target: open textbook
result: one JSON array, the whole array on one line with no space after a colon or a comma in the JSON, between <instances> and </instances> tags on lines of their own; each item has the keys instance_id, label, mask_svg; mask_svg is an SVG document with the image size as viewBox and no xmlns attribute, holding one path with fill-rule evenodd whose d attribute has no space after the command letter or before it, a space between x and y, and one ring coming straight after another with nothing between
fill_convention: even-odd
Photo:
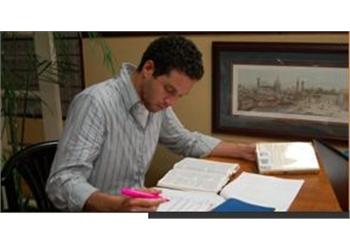
<instances>
[{"instance_id":1,"label":"open textbook","mask_svg":"<svg viewBox=\"0 0 350 250\"><path fill-rule=\"evenodd\" d=\"M169 199L169 201L161 204L156 211L213 211L224 211L215 209L226 202L231 201L228 205L240 203L245 205L243 210L238 210L234 208L225 211L287 211L289 207L299 191L303 183L303 180L296 180L286 179L243 172L239 177L225 186L218 195L216 192L186 191L176 190L164 188L160 188L163 196Z\"/></svg>"},{"instance_id":2,"label":"open textbook","mask_svg":"<svg viewBox=\"0 0 350 250\"><path fill-rule=\"evenodd\" d=\"M162 178L158 181L157 186L160 187L183 190L186 190L212 192L216 193L221 190L224 185L229 181L230 176L237 172L240 166L236 163L227 163L207 160L192 158L187 157L175 164L173 168Z\"/></svg>"},{"instance_id":3,"label":"open textbook","mask_svg":"<svg viewBox=\"0 0 350 250\"><path fill-rule=\"evenodd\" d=\"M319 166L315 151L312 143L304 142L289 142L287 143L258 143L256 146L257 159L258 167L259 172L263 174L268 173L296 173L315 172L319 172Z\"/></svg>"}]
</instances>

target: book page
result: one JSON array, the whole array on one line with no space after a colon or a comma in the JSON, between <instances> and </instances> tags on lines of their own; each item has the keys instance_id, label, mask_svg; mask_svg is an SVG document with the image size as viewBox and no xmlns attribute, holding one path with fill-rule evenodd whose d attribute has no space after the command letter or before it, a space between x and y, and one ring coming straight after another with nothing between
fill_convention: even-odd
<instances>
[{"instance_id":1,"label":"book page","mask_svg":"<svg viewBox=\"0 0 350 250\"><path fill-rule=\"evenodd\" d=\"M227 163L215 161L200 159L187 157L180 161L174 165L174 168L180 168L194 170L205 172L211 172L220 173L226 175L231 175L237 172L240 166L236 163Z\"/></svg>"},{"instance_id":2,"label":"book page","mask_svg":"<svg viewBox=\"0 0 350 250\"><path fill-rule=\"evenodd\" d=\"M158 181L157 186L175 189L200 191L211 192L217 193L226 184L229 179L227 175L217 173L196 171L178 168L174 168L168 172L165 176Z\"/></svg>"},{"instance_id":3,"label":"book page","mask_svg":"<svg viewBox=\"0 0 350 250\"><path fill-rule=\"evenodd\" d=\"M275 208L275 211L287 211L300 189L304 181L301 179L287 179L243 172L240 176L231 182L221 191L220 195L225 198L233 198L257 205Z\"/></svg>"},{"instance_id":4,"label":"book page","mask_svg":"<svg viewBox=\"0 0 350 250\"><path fill-rule=\"evenodd\" d=\"M260 172L289 171L317 171L319 167L316 155L313 147L311 143L295 142L289 143L261 143L257 145L257 154L259 169Z\"/></svg>"},{"instance_id":5,"label":"book page","mask_svg":"<svg viewBox=\"0 0 350 250\"><path fill-rule=\"evenodd\" d=\"M224 202L224 198L223 198L218 195L212 193L198 192L180 191L176 190L164 189L160 188L162 191L161 195L169 199L169 201L161 204L156 211L185 211L189 212L194 211L209 211L223 202Z\"/></svg>"}]
</instances>

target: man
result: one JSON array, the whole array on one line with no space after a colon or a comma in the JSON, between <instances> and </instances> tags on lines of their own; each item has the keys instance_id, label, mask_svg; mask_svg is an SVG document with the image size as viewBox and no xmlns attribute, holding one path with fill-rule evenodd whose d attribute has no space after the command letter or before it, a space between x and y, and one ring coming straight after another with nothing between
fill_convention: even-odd
<instances>
[{"instance_id":1,"label":"man","mask_svg":"<svg viewBox=\"0 0 350 250\"><path fill-rule=\"evenodd\" d=\"M222 156L239 157L251 160L255 160L254 147L247 145L239 145L222 142L217 139L199 133L186 130L179 121L171 108L179 98L189 93L194 85L203 76L203 68L201 54L191 41L180 36L161 37L152 42L146 50L138 67L128 64L123 65L119 76L88 88L76 96L71 104L63 135L59 143L58 147L46 188L50 199L58 209L72 211L155 211L160 203L165 202L163 198L151 200L125 197L119 194L122 187L143 187L144 179L158 142L164 145L176 153L186 156L200 157L209 156ZM150 192L158 192L151 189Z\"/></svg>"}]
</instances>

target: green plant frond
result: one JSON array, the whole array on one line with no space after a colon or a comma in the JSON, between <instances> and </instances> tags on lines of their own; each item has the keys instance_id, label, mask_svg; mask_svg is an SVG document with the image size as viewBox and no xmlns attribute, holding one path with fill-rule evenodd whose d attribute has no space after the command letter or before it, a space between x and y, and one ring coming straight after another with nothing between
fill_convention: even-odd
<instances>
[{"instance_id":1,"label":"green plant frond","mask_svg":"<svg viewBox=\"0 0 350 250\"><path fill-rule=\"evenodd\" d=\"M19 85L21 85L21 82L19 81L25 81L25 78L23 74L22 75L17 73L17 72L11 69L7 69L2 72L2 89L5 85L5 87L9 87Z\"/></svg>"},{"instance_id":2,"label":"green plant frond","mask_svg":"<svg viewBox=\"0 0 350 250\"><path fill-rule=\"evenodd\" d=\"M71 72L80 73L80 70L79 65L76 64L68 61L58 61L57 63L61 71L62 70L64 72Z\"/></svg>"},{"instance_id":3,"label":"green plant frond","mask_svg":"<svg viewBox=\"0 0 350 250\"><path fill-rule=\"evenodd\" d=\"M96 47L98 45L100 47L103 58L103 64L110 70L111 70L112 75L115 75L116 71L116 62L117 62L112 53L110 48L107 44L106 41L99 36L98 33L94 32L88 32L88 36L90 41L90 46L93 50L94 52L94 47Z\"/></svg>"},{"instance_id":4,"label":"green plant frond","mask_svg":"<svg viewBox=\"0 0 350 250\"><path fill-rule=\"evenodd\" d=\"M6 162L7 162L9 158L8 156L10 152L7 150L3 148L2 147L1 162L1 169L2 169Z\"/></svg>"},{"instance_id":5,"label":"green plant frond","mask_svg":"<svg viewBox=\"0 0 350 250\"><path fill-rule=\"evenodd\" d=\"M20 143L18 139L24 137L19 135L19 116L22 116L22 133L25 114L37 109L36 103L36 100L51 112L52 112L47 102L41 98L37 91L38 85L34 84L38 81L42 81L63 85L70 82L69 79L81 72L78 65L78 61L72 56L68 58L67 55L72 53L72 46L76 46L75 42L70 41L66 38L77 36L76 35L62 32L53 32L54 42L56 49L57 58L55 62L41 57L35 54L34 50L30 46L27 54L20 53L20 58L16 57L17 53L9 54L2 52L2 58L5 54L8 64L2 64L1 73L1 83L2 105L1 110L3 117L3 125L1 129L1 137L7 131L8 139L11 143L11 155L20 149ZM116 61L110 48L105 40L101 38L97 32L88 32L89 41L88 45L92 48L92 52L102 55L103 65L115 75L116 69ZM22 34L18 35L17 32L8 32L7 36L17 37L21 38ZM32 33L24 36L32 38ZM78 36L82 34L77 33Z\"/></svg>"},{"instance_id":6,"label":"green plant frond","mask_svg":"<svg viewBox=\"0 0 350 250\"><path fill-rule=\"evenodd\" d=\"M37 67L36 65L38 75L40 75L44 73L52 66L52 62L48 60L41 60L43 61L38 60L37 63Z\"/></svg>"},{"instance_id":7,"label":"green plant frond","mask_svg":"<svg viewBox=\"0 0 350 250\"><path fill-rule=\"evenodd\" d=\"M12 102L16 100L16 89L15 89L10 86L7 87L9 88L4 88L2 92L2 94L3 102L5 103L9 101Z\"/></svg>"},{"instance_id":8,"label":"green plant frond","mask_svg":"<svg viewBox=\"0 0 350 250\"><path fill-rule=\"evenodd\" d=\"M2 117L3 121L3 124L1 130L1 137L3 140L4 134L6 130L10 124L10 122L8 116L4 116Z\"/></svg>"},{"instance_id":9,"label":"green plant frond","mask_svg":"<svg viewBox=\"0 0 350 250\"><path fill-rule=\"evenodd\" d=\"M50 113L53 114L53 112L49 105L48 104L45 100L41 98L40 94L32 93L31 92L30 100L32 101L36 101L42 105L47 108ZM24 113L27 113L27 111L26 109Z\"/></svg>"},{"instance_id":10,"label":"green plant frond","mask_svg":"<svg viewBox=\"0 0 350 250\"><path fill-rule=\"evenodd\" d=\"M95 38L99 37L98 33L96 32L86 32L88 33L88 37L91 38Z\"/></svg>"},{"instance_id":11,"label":"green plant frond","mask_svg":"<svg viewBox=\"0 0 350 250\"><path fill-rule=\"evenodd\" d=\"M115 67L116 61L112 54L112 53L109 47L105 44L104 45L102 48L104 57L104 64L111 70L113 75L114 75L116 71Z\"/></svg>"},{"instance_id":12,"label":"green plant frond","mask_svg":"<svg viewBox=\"0 0 350 250\"><path fill-rule=\"evenodd\" d=\"M89 44L88 42L91 51L93 52L95 56L97 55L97 51L95 49L97 45L98 41L97 42L98 38L98 34L95 32L88 32Z\"/></svg>"},{"instance_id":13,"label":"green plant frond","mask_svg":"<svg viewBox=\"0 0 350 250\"><path fill-rule=\"evenodd\" d=\"M41 60L41 61L37 59L36 58L36 63L35 68L37 69L38 73L39 74L40 74L46 70L46 69L52 65L52 62L47 60Z\"/></svg>"},{"instance_id":14,"label":"green plant frond","mask_svg":"<svg viewBox=\"0 0 350 250\"><path fill-rule=\"evenodd\" d=\"M64 38L63 34L60 32L52 32L53 36L55 39L59 39L59 40Z\"/></svg>"}]
</instances>

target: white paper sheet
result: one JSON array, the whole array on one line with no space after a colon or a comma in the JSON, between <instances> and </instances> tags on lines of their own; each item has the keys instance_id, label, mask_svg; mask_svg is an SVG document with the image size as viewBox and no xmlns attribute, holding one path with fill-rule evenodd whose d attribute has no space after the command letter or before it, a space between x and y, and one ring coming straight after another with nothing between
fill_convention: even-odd
<instances>
[{"instance_id":1,"label":"white paper sheet","mask_svg":"<svg viewBox=\"0 0 350 250\"><path fill-rule=\"evenodd\" d=\"M295 198L301 187L304 181L305 180L299 179L287 179L261 175L243 172L239 177L230 183L221 191L220 195L226 198L234 198L254 204L259 205L270 207L274 207L276 211L287 211L289 207Z\"/></svg>"},{"instance_id":2,"label":"white paper sheet","mask_svg":"<svg viewBox=\"0 0 350 250\"><path fill-rule=\"evenodd\" d=\"M303 142L290 142L288 143L261 143L257 144L257 154L259 170L260 173L287 172L317 172L319 169L319 167L315 151L311 143Z\"/></svg>"},{"instance_id":3,"label":"white paper sheet","mask_svg":"<svg viewBox=\"0 0 350 250\"><path fill-rule=\"evenodd\" d=\"M161 188L162 192L161 196L168 198L170 201L163 203L158 207L157 211L208 211L215 207L224 201L224 198L212 193L198 192L180 191L176 190L164 189Z\"/></svg>"}]
</instances>

